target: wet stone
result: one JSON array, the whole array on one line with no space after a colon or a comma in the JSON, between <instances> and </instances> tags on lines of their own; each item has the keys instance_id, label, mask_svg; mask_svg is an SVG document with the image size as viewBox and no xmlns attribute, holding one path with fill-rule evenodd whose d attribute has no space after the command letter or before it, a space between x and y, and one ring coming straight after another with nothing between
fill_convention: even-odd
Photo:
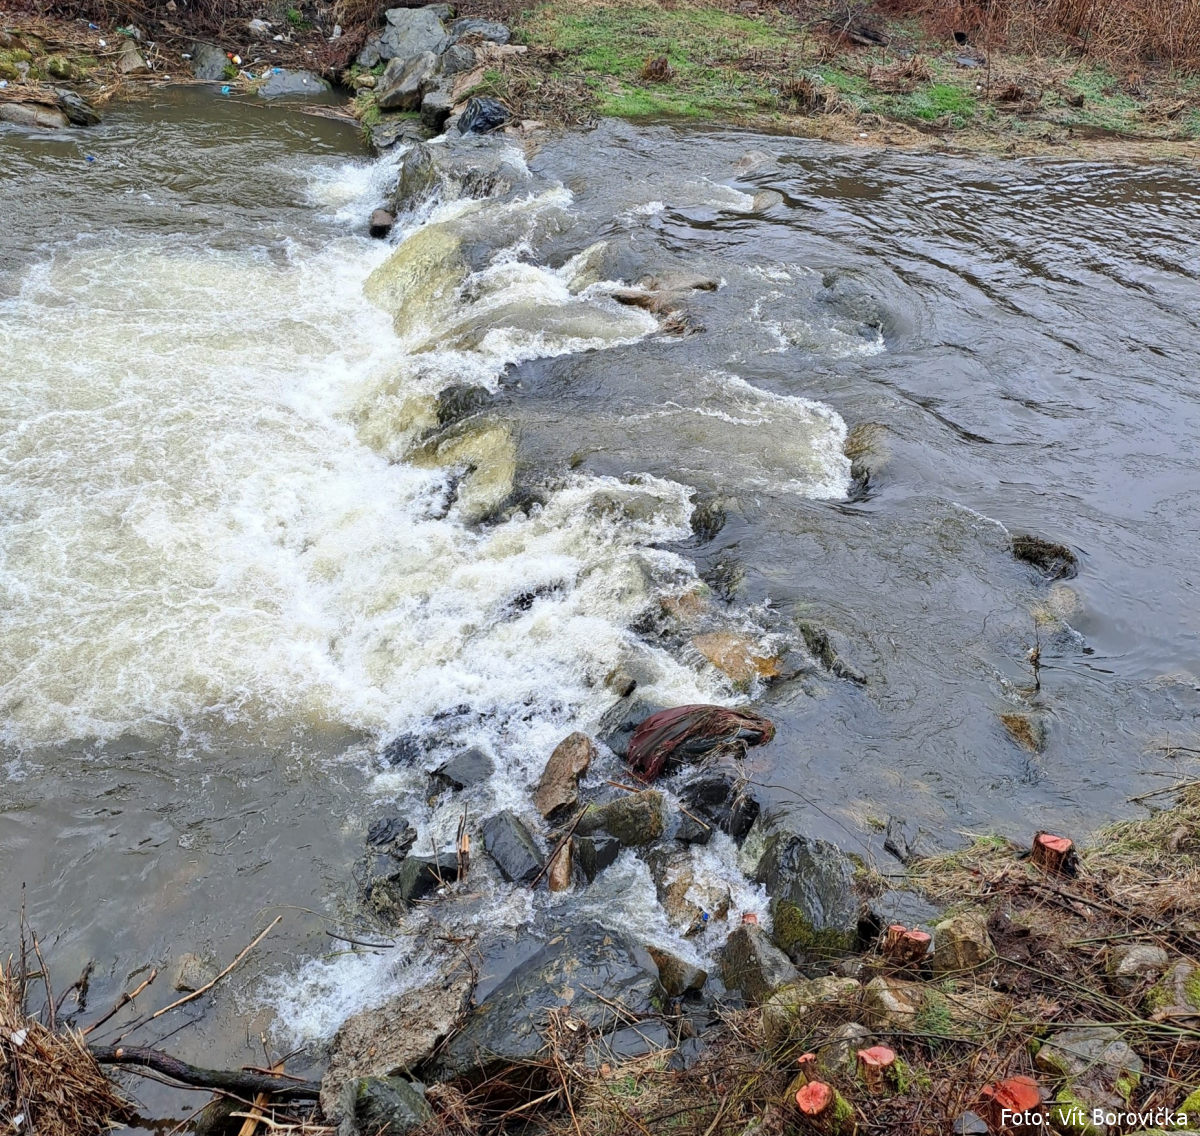
<instances>
[{"instance_id":1,"label":"wet stone","mask_svg":"<svg viewBox=\"0 0 1200 1136\"><path fill-rule=\"evenodd\" d=\"M584 836L601 833L613 836L624 846L639 846L653 843L663 835L665 824L664 797L654 789L624 796L601 806L590 806L575 830Z\"/></svg>"},{"instance_id":2,"label":"wet stone","mask_svg":"<svg viewBox=\"0 0 1200 1136\"><path fill-rule=\"evenodd\" d=\"M722 978L727 988L740 991L750 1003L763 1002L774 990L798 977L798 972L784 953L774 946L764 931L755 924L742 924L729 937L721 955Z\"/></svg>"},{"instance_id":3,"label":"wet stone","mask_svg":"<svg viewBox=\"0 0 1200 1136\"><path fill-rule=\"evenodd\" d=\"M368 231L371 238L382 239L389 235L394 225L394 216L385 209L377 209L371 214L368 224Z\"/></svg>"},{"instance_id":4,"label":"wet stone","mask_svg":"<svg viewBox=\"0 0 1200 1136\"><path fill-rule=\"evenodd\" d=\"M588 769L597 752L589 736L575 731L557 745L547 763L535 794L535 805L542 816L548 818L575 805L578 798L578 780Z\"/></svg>"},{"instance_id":5,"label":"wet stone","mask_svg":"<svg viewBox=\"0 0 1200 1136\"><path fill-rule=\"evenodd\" d=\"M739 843L743 841L761 811L760 803L751 795L747 783L724 773L705 774L689 782L681 790L682 801L688 810L699 815Z\"/></svg>"},{"instance_id":6,"label":"wet stone","mask_svg":"<svg viewBox=\"0 0 1200 1136\"><path fill-rule=\"evenodd\" d=\"M429 1121L433 1114L426 1101L424 1085L397 1077L383 1079L371 1077L361 1079L350 1086L349 1092L352 1099L355 1130L363 1136L403 1136Z\"/></svg>"},{"instance_id":7,"label":"wet stone","mask_svg":"<svg viewBox=\"0 0 1200 1136\"><path fill-rule=\"evenodd\" d=\"M468 102L458 121L458 129L461 134L487 134L502 128L512 117L510 110L496 99L488 97L473 97Z\"/></svg>"},{"instance_id":8,"label":"wet stone","mask_svg":"<svg viewBox=\"0 0 1200 1136\"><path fill-rule=\"evenodd\" d=\"M511 810L504 810L484 822L482 829L484 847L507 881L515 883L529 883L541 872L545 862L544 857L527 828Z\"/></svg>"},{"instance_id":9,"label":"wet stone","mask_svg":"<svg viewBox=\"0 0 1200 1136\"><path fill-rule=\"evenodd\" d=\"M439 1067L442 1078L485 1076L500 1065L535 1058L545 1046L542 1034L548 1010L567 1008L572 1018L591 1030L611 1029L626 1014L638 1018L652 1015L655 1000L661 996L656 967L646 949L622 933L610 931L596 924L584 923L568 929L519 966L485 997L443 1051Z\"/></svg>"},{"instance_id":10,"label":"wet stone","mask_svg":"<svg viewBox=\"0 0 1200 1136\"><path fill-rule=\"evenodd\" d=\"M407 733L397 736L386 745L381 755L383 763L391 767L410 766L422 759L424 749L421 739L417 734Z\"/></svg>"},{"instance_id":11,"label":"wet stone","mask_svg":"<svg viewBox=\"0 0 1200 1136\"><path fill-rule=\"evenodd\" d=\"M598 739L618 756L624 758L627 754L631 737L638 725L647 718L664 708L660 705L640 699L625 698L612 706L603 716L597 731Z\"/></svg>"},{"instance_id":12,"label":"wet stone","mask_svg":"<svg viewBox=\"0 0 1200 1136\"><path fill-rule=\"evenodd\" d=\"M216 976L217 972L215 967L200 955L188 952L178 958L172 980L172 988L177 991L188 993L197 991L208 985Z\"/></svg>"},{"instance_id":13,"label":"wet stone","mask_svg":"<svg viewBox=\"0 0 1200 1136\"><path fill-rule=\"evenodd\" d=\"M439 58L431 52L425 52L407 60L393 59L380 77L376 89L376 105L382 110L414 110L418 108L426 91L430 89L439 69Z\"/></svg>"},{"instance_id":14,"label":"wet stone","mask_svg":"<svg viewBox=\"0 0 1200 1136\"><path fill-rule=\"evenodd\" d=\"M769 838L756 870L756 882L764 884L770 897L775 942L792 956L807 955L822 957L844 953L855 948L858 933L859 905L854 888L853 865L835 845L794 833L779 832Z\"/></svg>"},{"instance_id":15,"label":"wet stone","mask_svg":"<svg viewBox=\"0 0 1200 1136\"><path fill-rule=\"evenodd\" d=\"M478 747L470 747L454 755L435 770L433 774L434 780L455 790L463 790L489 781L495 771L494 761L488 754Z\"/></svg>"},{"instance_id":16,"label":"wet stone","mask_svg":"<svg viewBox=\"0 0 1200 1136\"><path fill-rule=\"evenodd\" d=\"M436 411L439 425L444 426L463 420L489 408L495 402L495 395L485 387L466 384L455 384L445 388L438 393Z\"/></svg>"},{"instance_id":17,"label":"wet stone","mask_svg":"<svg viewBox=\"0 0 1200 1136\"><path fill-rule=\"evenodd\" d=\"M708 975L705 970L686 961L665 949L649 946L647 949L657 965L660 982L665 992L672 998L677 998L689 993L699 992L707 981Z\"/></svg>"},{"instance_id":18,"label":"wet stone","mask_svg":"<svg viewBox=\"0 0 1200 1136\"><path fill-rule=\"evenodd\" d=\"M341 1025L333 1041L328 1066L321 1083L321 1103L327 1114L340 1119L347 1111L346 1089L361 1077L388 1078L408 1071L428 1058L466 1012L473 983L464 969L391 998L381 1006L354 1014Z\"/></svg>"},{"instance_id":19,"label":"wet stone","mask_svg":"<svg viewBox=\"0 0 1200 1136\"><path fill-rule=\"evenodd\" d=\"M389 817L375 820L368 826L367 837L368 845L379 848L386 848L394 854L402 857L411 849L417 838L417 831L400 817Z\"/></svg>"},{"instance_id":20,"label":"wet stone","mask_svg":"<svg viewBox=\"0 0 1200 1136\"><path fill-rule=\"evenodd\" d=\"M622 849L622 843L614 837L599 834L591 836L574 836L573 841L575 852L575 860L587 882L593 882L600 872L611 866L618 858Z\"/></svg>"},{"instance_id":21,"label":"wet stone","mask_svg":"<svg viewBox=\"0 0 1200 1136\"><path fill-rule=\"evenodd\" d=\"M435 858L408 856L378 874L372 875L363 884L364 899L368 906L381 917L394 920L399 918L411 903L434 894L439 888L457 880L458 864L456 856L446 853ZM387 861L384 857L378 857L376 867Z\"/></svg>"},{"instance_id":22,"label":"wet stone","mask_svg":"<svg viewBox=\"0 0 1200 1136\"><path fill-rule=\"evenodd\" d=\"M884 848L903 864L907 865L922 854L920 843L924 832L915 821L896 816L889 816L886 823Z\"/></svg>"}]
</instances>

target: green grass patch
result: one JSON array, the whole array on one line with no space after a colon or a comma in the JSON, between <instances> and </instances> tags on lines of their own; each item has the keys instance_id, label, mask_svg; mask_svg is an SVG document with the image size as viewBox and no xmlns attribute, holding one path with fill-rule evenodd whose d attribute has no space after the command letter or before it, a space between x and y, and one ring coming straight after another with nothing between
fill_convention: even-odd
<instances>
[{"instance_id":1,"label":"green grass patch","mask_svg":"<svg viewBox=\"0 0 1200 1136\"><path fill-rule=\"evenodd\" d=\"M910 95L904 96L898 101L897 109L903 116L929 122L948 119L952 126L962 126L972 119L978 107L978 102L975 97L960 87L946 83L937 83L919 88Z\"/></svg>"},{"instance_id":2,"label":"green grass patch","mask_svg":"<svg viewBox=\"0 0 1200 1136\"><path fill-rule=\"evenodd\" d=\"M554 70L562 76L582 76L595 95L598 113L635 118L662 115L693 117L711 114L736 114L767 105L772 99L770 88L777 67L754 67L757 60L781 61L797 55L801 35L795 22L785 17L753 18L714 8L664 9L648 5L576 8L558 3L544 3L523 15L519 38L531 47L560 52L564 57ZM666 57L674 74L661 83L642 78L642 69L649 58Z\"/></svg>"}]
</instances>

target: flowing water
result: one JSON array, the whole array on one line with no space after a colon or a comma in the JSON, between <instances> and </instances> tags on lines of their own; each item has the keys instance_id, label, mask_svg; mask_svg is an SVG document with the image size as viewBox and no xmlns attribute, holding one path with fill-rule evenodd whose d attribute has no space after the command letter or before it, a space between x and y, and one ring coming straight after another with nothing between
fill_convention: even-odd
<instances>
[{"instance_id":1,"label":"flowing water","mask_svg":"<svg viewBox=\"0 0 1200 1136\"><path fill-rule=\"evenodd\" d=\"M916 818L942 846L964 831L1087 830L1185 769L1168 744L1195 744L1200 507L1197 503L1200 179L1192 170L1047 161L1015 163L839 149L800 140L616 124L545 143L503 200L437 202L384 244L364 235L396 160L368 161L345 124L190 92L162 93L65 137L0 133L0 810L0 931L11 946L22 902L65 984L94 957L93 1007L188 949L227 960L275 913L286 919L204 1014L198 1009L168 1047L209 1064L256 1063L263 1028L283 1046L327 1037L343 1016L428 971L415 933L383 954L341 954L326 930L353 927L351 867L372 817L404 813L429 847L452 838L462 801L427 799L422 769L386 767L379 752L397 734L421 738L426 768L457 747L477 744L497 757L498 775L465 798L474 817L502 805L530 815L529 786L564 733L593 728L612 700L602 679L618 664L658 703L745 699L688 642L692 630L735 629L784 654L784 677L749 694L779 730L753 764L763 802L887 867L876 822L892 813ZM497 883L483 864L453 919L495 939L584 914L669 939L645 866L628 854L586 894L536 898ZM683 271L721 282L684 300L695 334L677 335L612 294L643 275ZM1051 585L1008 554L1011 533L1064 541L1080 555L1079 577ZM454 383L487 388L487 411L439 433L436 394ZM827 627L864 687L825 671L802 647L801 620ZM738 875L733 846L715 841L702 867L735 883L735 916L763 901ZM998 715L1032 709L1048 728L1042 753L1016 746ZM662 597L705 596L692 629L663 616ZM870 482L852 481L846 430L869 443ZM1026 655L1041 646L1040 691Z\"/></svg>"}]
</instances>

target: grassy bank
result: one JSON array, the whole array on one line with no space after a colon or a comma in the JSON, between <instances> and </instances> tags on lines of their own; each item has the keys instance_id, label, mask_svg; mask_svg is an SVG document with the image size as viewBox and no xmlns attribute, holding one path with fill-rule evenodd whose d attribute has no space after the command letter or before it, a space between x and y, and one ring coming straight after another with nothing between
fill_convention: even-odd
<instances>
[{"instance_id":1,"label":"grassy bank","mask_svg":"<svg viewBox=\"0 0 1200 1136\"><path fill-rule=\"evenodd\" d=\"M1200 140L1200 75L1167 64L1142 65L1135 71L1121 71L1119 57L1084 51L1076 39L1059 37L1041 42L1035 52L1027 35L1001 39L997 28L959 32L962 43L924 18L888 16L872 9L863 19L838 21L827 13L750 4L615 2L608 0L546 0L531 7L498 8L492 0L467 0L466 9L504 16L528 51L523 57L488 73L480 91L506 99L525 117L581 123L603 115L637 118L668 117L751 125L761 129L833 138L899 142L951 136L965 143L983 140L995 148L1043 147L1105 137L1177 144Z\"/></svg>"}]
</instances>

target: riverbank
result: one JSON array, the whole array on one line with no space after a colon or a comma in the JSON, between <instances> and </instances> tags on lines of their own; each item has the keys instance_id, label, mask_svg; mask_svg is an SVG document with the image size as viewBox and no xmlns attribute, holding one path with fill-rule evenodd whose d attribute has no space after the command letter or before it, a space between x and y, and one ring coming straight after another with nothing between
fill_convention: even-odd
<instances>
[{"instance_id":1,"label":"riverbank","mask_svg":"<svg viewBox=\"0 0 1200 1136\"><path fill-rule=\"evenodd\" d=\"M987 30L932 32L926 24L876 13L842 23L830 17L748 3L611 3L577 0L523 6L496 0L465 0L455 16L500 23L507 29L504 50L487 52L463 67L454 93L460 104L473 95L498 98L518 120L580 128L605 117L736 127L854 145L998 154L1195 160L1200 151L1200 76L1160 63L1125 67L1090 56L1078 41L1046 42L1035 52L993 42ZM371 63L360 50L375 27L370 18L347 30L291 7L279 20L234 20L191 28L179 13L155 28L35 17L9 17L0 51L0 104L58 105L57 90L70 85L96 106L148 83L190 81L195 75L253 93L277 72L311 72L354 97L353 112L371 128L380 115L372 89L387 59ZM223 54L215 69L196 71L195 43L208 43ZM40 125L61 125L51 113ZM299 85L280 94L304 95Z\"/></svg>"}]
</instances>

